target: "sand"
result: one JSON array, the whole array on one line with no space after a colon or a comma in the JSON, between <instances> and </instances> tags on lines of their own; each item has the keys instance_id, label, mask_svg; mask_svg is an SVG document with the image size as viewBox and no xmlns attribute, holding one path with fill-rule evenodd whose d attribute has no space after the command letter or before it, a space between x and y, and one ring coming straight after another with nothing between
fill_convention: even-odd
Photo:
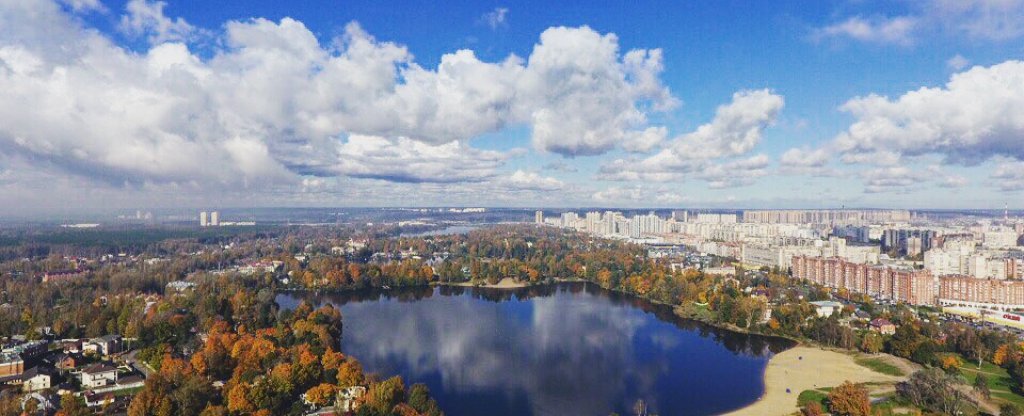
<instances>
[{"instance_id":1,"label":"sand","mask_svg":"<svg viewBox=\"0 0 1024 416\"><path fill-rule=\"evenodd\" d=\"M733 412L728 415L753 415L770 416L789 415L798 411L797 398L802 391L839 385L846 381L858 383L867 382L897 382L904 378L877 373L855 363L853 357L841 353L803 346L798 346L774 356L769 362L765 374L766 391L758 401L746 407Z\"/></svg>"}]
</instances>

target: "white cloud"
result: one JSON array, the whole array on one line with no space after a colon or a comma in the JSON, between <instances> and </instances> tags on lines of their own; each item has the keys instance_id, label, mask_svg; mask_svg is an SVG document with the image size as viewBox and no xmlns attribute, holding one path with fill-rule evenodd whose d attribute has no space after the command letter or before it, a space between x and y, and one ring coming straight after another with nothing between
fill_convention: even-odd
<instances>
[{"instance_id":1,"label":"white cloud","mask_svg":"<svg viewBox=\"0 0 1024 416\"><path fill-rule=\"evenodd\" d=\"M147 36L150 43L155 44L170 42L188 41L197 33L197 29L181 18L172 19L165 16L163 10L167 5L165 1L131 0L125 5L126 13L121 17L120 29L131 36Z\"/></svg>"},{"instance_id":2,"label":"white cloud","mask_svg":"<svg viewBox=\"0 0 1024 416\"><path fill-rule=\"evenodd\" d=\"M639 152L637 153L647 152L659 145L664 140L668 133L668 129L662 126L650 127L642 131L638 131L630 132L626 134L625 140L622 144L623 149L630 152Z\"/></svg>"},{"instance_id":3,"label":"white cloud","mask_svg":"<svg viewBox=\"0 0 1024 416\"><path fill-rule=\"evenodd\" d=\"M1016 160L1000 160L995 169L991 174L991 178L997 181L997 187L1003 191L1019 191L1024 190L1024 162Z\"/></svg>"},{"instance_id":4,"label":"white cloud","mask_svg":"<svg viewBox=\"0 0 1024 416\"><path fill-rule=\"evenodd\" d=\"M925 12L932 15L942 24L957 32L965 34L973 38L1003 41L1017 38L1024 35L1024 0L933 0L930 4L924 5Z\"/></svg>"},{"instance_id":5,"label":"white cloud","mask_svg":"<svg viewBox=\"0 0 1024 416\"><path fill-rule=\"evenodd\" d=\"M901 166L899 167L892 167L876 168L863 172L862 176L865 180L865 193L905 193L921 189L929 177L927 172Z\"/></svg>"},{"instance_id":6,"label":"white cloud","mask_svg":"<svg viewBox=\"0 0 1024 416\"><path fill-rule=\"evenodd\" d=\"M507 26L507 17L509 9L505 7L497 7L493 10L485 14L481 17L481 21L486 24L492 29L498 29L496 28Z\"/></svg>"},{"instance_id":7,"label":"white cloud","mask_svg":"<svg viewBox=\"0 0 1024 416\"><path fill-rule=\"evenodd\" d=\"M587 27L577 28L558 27L546 30L530 56L528 65L523 72L519 90L521 100L517 101L519 113L526 114L533 128L532 137L535 148L569 156L584 156L604 153L626 140L647 122L646 116L638 104L642 101L649 101L659 108L671 108L676 102L666 88L656 81L662 69L661 50L633 50L627 53L624 61L619 60L617 37L613 34L602 35Z\"/></svg>"},{"instance_id":8,"label":"white cloud","mask_svg":"<svg viewBox=\"0 0 1024 416\"><path fill-rule=\"evenodd\" d=\"M882 17L866 18L855 16L843 21L815 30L813 37L817 39L834 38L851 38L856 40L869 42L897 44L906 46L912 44L912 33L918 23L917 19L909 17L900 17L890 18Z\"/></svg>"},{"instance_id":9,"label":"white cloud","mask_svg":"<svg viewBox=\"0 0 1024 416\"><path fill-rule=\"evenodd\" d=\"M731 188L751 185L759 178L767 175L767 169L771 160L766 155L760 154L748 158L730 161L725 163L709 165L696 176L708 182L710 188L715 189Z\"/></svg>"},{"instance_id":10,"label":"white cloud","mask_svg":"<svg viewBox=\"0 0 1024 416\"><path fill-rule=\"evenodd\" d=\"M764 130L775 121L784 104L784 98L767 90L753 90L734 93L730 104L719 106L712 121L699 127L693 132L675 138L656 154L643 159L619 159L603 165L600 171L602 179L615 180L642 180L665 181L681 180L687 177L706 178L715 188L751 182L738 177L730 179L732 172L752 178L762 176L763 163L767 163L767 157L762 155L743 160L720 160L741 156L749 153L759 144Z\"/></svg>"},{"instance_id":11,"label":"white cloud","mask_svg":"<svg viewBox=\"0 0 1024 416\"><path fill-rule=\"evenodd\" d=\"M959 71L966 67L970 64L970 61L961 55L957 54L952 57L946 62L947 67L955 71Z\"/></svg>"},{"instance_id":12,"label":"white cloud","mask_svg":"<svg viewBox=\"0 0 1024 416\"><path fill-rule=\"evenodd\" d=\"M1024 131L1024 100L1024 62L1008 61L991 67L977 67L954 75L944 87L920 89L908 92L895 99L874 95L850 99L840 108L854 116L856 122L836 138L835 144L848 162L871 162L873 156L880 156L890 162L908 156L935 154L943 156L947 163L974 165L997 155L1024 160L1024 147L1020 146Z\"/></svg>"},{"instance_id":13,"label":"white cloud","mask_svg":"<svg viewBox=\"0 0 1024 416\"><path fill-rule=\"evenodd\" d=\"M433 145L405 138L389 139L381 137L353 135L343 144L338 147L338 165L329 170L352 177L382 179L395 182L437 182L441 183L452 182L479 181L493 177L495 169L502 165L507 156L499 152L474 149L457 141L439 145ZM526 180L531 178L519 178Z\"/></svg>"},{"instance_id":14,"label":"white cloud","mask_svg":"<svg viewBox=\"0 0 1024 416\"><path fill-rule=\"evenodd\" d=\"M517 170L502 183L514 190L554 191L561 190L566 186L564 182L555 178L542 176L535 172L528 172L521 170Z\"/></svg>"},{"instance_id":15,"label":"white cloud","mask_svg":"<svg viewBox=\"0 0 1024 416\"><path fill-rule=\"evenodd\" d=\"M937 33L952 37L967 37L972 39L994 41L1000 42L1019 38L1024 34L1024 0L923 0L908 3L911 10L908 14L895 16L849 17L842 21L813 30L812 39L839 38L847 38L859 41L907 46L914 44L926 33Z\"/></svg>"},{"instance_id":16,"label":"white cloud","mask_svg":"<svg viewBox=\"0 0 1024 416\"><path fill-rule=\"evenodd\" d=\"M99 0L59 0L64 4L71 8L71 10L81 13L81 12L98 11L104 10L104 6L102 4Z\"/></svg>"},{"instance_id":17,"label":"white cloud","mask_svg":"<svg viewBox=\"0 0 1024 416\"><path fill-rule=\"evenodd\" d=\"M804 148L792 148L782 154L779 162L780 166L779 171L784 174L795 175L807 175L820 177L825 176L835 176L839 174L837 170L828 166L833 157L831 149L825 148L810 149Z\"/></svg>"},{"instance_id":18,"label":"white cloud","mask_svg":"<svg viewBox=\"0 0 1024 416\"><path fill-rule=\"evenodd\" d=\"M506 160L522 150L504 153L477 149L470 145L474 137L522 124L530 128L536 149L568 156L598 154L619 146L633 150L650 149L662 140L666 129L647 124L646 112L669 110L677 101L659 81L662 63L660 50L632 50L620 55L617 38L585 27L547 29L526 61L513 55L500 62L481 62L470 49L443 55L437 68L422 68L403 45L376 40L352 22L341 36L323 46L303 23L287 18L276 23L262 18L224 23L222 33L206 32L181 19L164 15L164 2L131 0L122 21L122 30L149 39L153 45L142 51L129 51L52 1L0 3L0 26L6 29L0 43L0 146L8 157L48 161L51 169L116 186L190 186L218 190L240 186L305 186L315 177L342 176L412 182L484 181L495 178ZM207 54L198 55L187 46L198 32L216 38Z\"/></svg>"}]
</instances>

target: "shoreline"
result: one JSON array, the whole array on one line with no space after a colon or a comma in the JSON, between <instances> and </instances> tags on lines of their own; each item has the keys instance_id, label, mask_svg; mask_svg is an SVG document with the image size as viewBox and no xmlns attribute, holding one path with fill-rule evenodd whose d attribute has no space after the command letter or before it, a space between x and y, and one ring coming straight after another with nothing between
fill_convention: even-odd
<instances>
[{"instance_id":1,"label":"shoreline","mask_svg":"<svg viewBox=\"0 0 1024 416\"><path fill-rule=\"evenodd\" d=\"M895 383L906 378L878 373L856 363L852 355L801 344L775 355L769 360L763 376L764 392L755 402L724 414L731 416L752 415L775 416L789 415L800 410L797 404L800 393L804 391L836 386L846 381L857 383Z\"/></svg>"}]
</instances>

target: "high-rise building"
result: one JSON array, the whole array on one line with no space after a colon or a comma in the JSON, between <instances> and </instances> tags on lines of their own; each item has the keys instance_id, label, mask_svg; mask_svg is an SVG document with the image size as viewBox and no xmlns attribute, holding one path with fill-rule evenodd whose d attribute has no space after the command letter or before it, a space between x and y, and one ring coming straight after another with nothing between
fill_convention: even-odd
<instances>
[{"instance_id":1,"label":"high-rise building","mask_svg":"<svg viewBox=\"0 0 1024 416\"><path fill-rule=\"evenodd\" d=\"M539 210L538 209L535 213L535 223L538 224L543 224L543 211Z\"/></svg>"},{"instance_id":2,"label":"high-rise building","mask_svg":"<svg viewBox=\"0 0 1024 416\"><path fill-rule=\"evenodd\" d=\"M205 227L209 225L208 220L208 214L206 211L202 211L201 213L200 211L200 225L201 227Z\"/></svg>"},{"instance_id":3,"label":"high-rise building","mask_svg":"<svg viewBox=\"0 0 1024 416\"><path fill-rule=\"evenodd\" d=\"M219 212L214 210L211 214L210 224L208 225L213 226L218 226L219 224Z\"/></svg>"}]
</instances>

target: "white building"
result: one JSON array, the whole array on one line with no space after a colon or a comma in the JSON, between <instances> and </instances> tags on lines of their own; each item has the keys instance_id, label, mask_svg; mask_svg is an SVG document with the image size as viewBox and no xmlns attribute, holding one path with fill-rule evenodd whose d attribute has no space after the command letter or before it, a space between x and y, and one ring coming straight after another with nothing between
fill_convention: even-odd
<instances>
[{"instance_id":1,"label":"white building","mask_svg":"<svg viewBox=\"0 0 1024 416\"><path fill-rule=\"evenodd\" d=\"M205 227L209 225L208 218L208 214L206 211L202 211L201 213L200 211L200 225L201 227Z\"/></svg>"},{"instance_id":2,"label":"white building","mask_svg":"<svg viewBox=\"0 0 1024 416\"><path fill-rule=\"evenodd\" d=\"M116 383L117 379L117 369L111 366L101 363L97 363L89 366L82 370L80 374L81 385L86 388L94 388L101 387Z\"/></svg>"}]
</instances>

